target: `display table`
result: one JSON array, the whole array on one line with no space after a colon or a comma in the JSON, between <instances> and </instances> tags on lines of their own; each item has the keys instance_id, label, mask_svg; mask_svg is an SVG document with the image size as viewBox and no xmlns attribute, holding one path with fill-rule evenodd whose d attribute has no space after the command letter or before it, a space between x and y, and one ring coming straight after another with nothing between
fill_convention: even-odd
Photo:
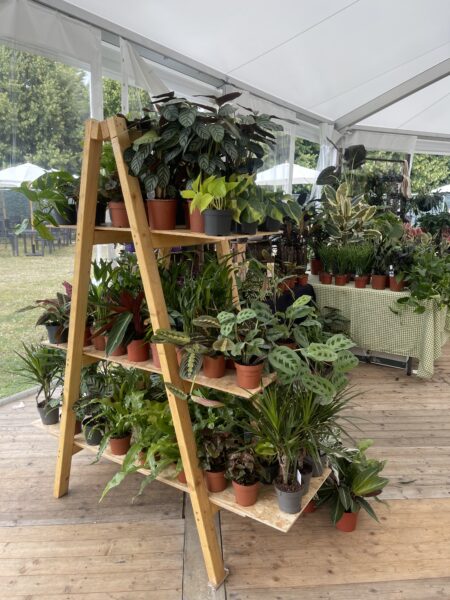
<instances>
[{"instance_id":1,"label":"display table","mask_svg":"<svg viewBox=\"0 0 450 600\"><path fill-rule=\"evenodd\" d=\"M364 289L356 289L353 283L342 286L320 284L318 277L310 275L309 280L315 290L317 303L320 309L331 307L338 309L345 318L349 319L349 335L358 347L375 352L382 352L416 358L420 361L417 372L418 377L428 378L432 376L434 371L434 362L442 355L442 347L447 340L450 329L450 313L445 309L440 309L436 302L428 301L426 311L421 314L414 313L410 307L402 307L396 304L397 299L408 294L408 292L392 292L388 290L374 290L369 286ZM399 315L392 312L391 307L399 311Z\"/></svg>"}]
</instances>

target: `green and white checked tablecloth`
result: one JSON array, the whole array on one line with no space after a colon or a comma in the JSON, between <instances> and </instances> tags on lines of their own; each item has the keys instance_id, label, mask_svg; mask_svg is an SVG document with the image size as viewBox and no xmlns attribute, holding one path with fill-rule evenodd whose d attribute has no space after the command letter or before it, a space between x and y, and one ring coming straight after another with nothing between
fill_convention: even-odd
<instances>
[{"instance_id":1,"label":"green and white checked tablecloth","mask_svg":"<svg viewBox=\"0 0 450 600\"><path fill-rule=\"evenodd\" d=\"M350 321L349 328L349 335L356 344L363 349L400 355L419 359L417 375L424 378L432 377L434 370L434 362L442 355L442 347L447 340L450 329L450 313L445 309L440 309L435 302L429 301L425 312L421 314L414 313L410 307L400 307L400 313L395 315L389 307L396 307L396 300L408 292L392 292L388 290L373 290L370 286L359 290L351 283L345 286L325 285L320 283L318 277L310 275L309 280L315 291L319 308L332 307L340 310L341 314Z\"/></svg>"}]
</instances>

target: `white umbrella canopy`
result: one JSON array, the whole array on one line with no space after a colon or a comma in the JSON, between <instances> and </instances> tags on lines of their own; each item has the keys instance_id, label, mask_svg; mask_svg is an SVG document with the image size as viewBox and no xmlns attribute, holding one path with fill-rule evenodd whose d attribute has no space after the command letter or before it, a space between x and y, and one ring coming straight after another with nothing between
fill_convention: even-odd
<instances>
[{"instance_id":1,"label":"white umbrella canopy","mask_svg":"<svg viewBox=\"0 0 450 600\"><path fill-rule=\"evenodd\" d=\"M0 171L0 188L15 188L20 186L24 181L33 181L37 178L46 173L46 170L38 166L31 163L24 163Z\"/></svg>"},{"instance_id":2,"label":"white umbrella canopy","mask_svg":"<svg viewBox=\"0 0 450 600\"><path fill-rule=\"evenodd\" d=\"M289 179L289 163L280 164L258 173L257 175L256 182L259 185L268 185L273 186L282 185L286 185ZM313 169L294 164L293 167L293 175L292 184L314 184L318 176L319 172Z\"/></svg>"},{"instance_id":3,"label":"white umbrella canopy","mask_svg":"<svg viewBox=\"0 0 450 600\"><path fill-rule=\"evenodd\" d=\"M434 192L446 194L450 194L450 184L446 184L448 185L442 186L432 191Z\"/></svg>"}]
</instances>

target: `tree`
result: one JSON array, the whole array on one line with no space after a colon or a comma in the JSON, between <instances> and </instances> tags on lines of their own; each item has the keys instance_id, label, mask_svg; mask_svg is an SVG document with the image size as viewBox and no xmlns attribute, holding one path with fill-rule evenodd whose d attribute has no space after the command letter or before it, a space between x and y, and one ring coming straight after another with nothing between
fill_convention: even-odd
<instances>
[{"instance_id":1,"label":"tree","mask_svg":"<svg viewBox=\"0 0 450 600\"><path fill-rule=\"evenodd\" d=\"M113 116L121 112L121 83L118 81L109 78L103 77L103 99L104 117L105 119L109 117Z\"/></svg>"},{"instance_id":2,"label":"tree","mask_svg":"<svg viewBox=\"0 0 450 600\"><path fill-rule=\"evenodd\" d=\"M75 173L80 169L84 122L89 116L89 91L86 76L83 71L40 56L0 46L0 163L3 167L24 162L31 162L46 168L65 169Z\"/></svg>"},{"instance_id":3,"label":"tree","mask_svg":"<svg viewBox=\"0 0 450 600\"><path fill-rule=\"evenodd\" d=\"M295 141L295 153L294 162L302 166L315 169L316 168L320 150L319 144L297 137Z\"/></svg>"}]
</instances>

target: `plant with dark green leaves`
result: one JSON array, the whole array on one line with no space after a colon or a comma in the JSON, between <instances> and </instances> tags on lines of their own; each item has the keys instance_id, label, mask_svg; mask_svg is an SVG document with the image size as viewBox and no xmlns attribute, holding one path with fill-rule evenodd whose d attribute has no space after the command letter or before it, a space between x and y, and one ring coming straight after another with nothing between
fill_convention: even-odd
<instances>
[{"instance_id":1,"label":"plant with dark green leaves","mask_svg":"<svg viewBox=\"0 0 450 600\"><path fill-rule=\"evenodd\" d=\"M318 254L323 266L323 271L326 273L333 273L333 269L335 268L337 251L337 246L323 244L318 247Z\"/></svg>"},{"instance_id":2,"label":"plant with dark green leaves","mask_svg":"<svg viewBox=\"0 0 450 600\"><path fill-rule=\"evenodd\" d=\"M139 177L148 195L155 194L157 198L176 197L177 190L185 189L188 181L193 180L202 172L211 175L230 177L233 173L252 174L263 165L264 144L273 145L275 140L274 132L282 130L282 126L276 123L272 115L253 113L243 116L237 116L235 107L229 103L240 96L239 92L227 94L220 97L210 96L212 103L207 105L175 97L173 91L153 98L153 104L143 119L129 123L129 127L143 133L124 154L132 174Z\"/></svg>"},{"instance_id":3,"label":"plant with dark green leaves","mask_svg":"<svg viewBox=\"0 0 450 600\"><path fill-rule=\"evenodd\" d=\"M34 304L23 308L16 312L23 312L39 308L43 309L43 313L39 317L35 325L56 326L58 327L57 334L58 338L64 331L68 330L69 324L71 301L71 295L57 292L55 298L49 298L40 300L36 300Z\"/></svg>"},{"instance_id":4,"label":"plant with dark green leaves","mask_svg":"<svg viewBox=\"0 0 450 600\"><path fill-rule=\"evenodd\" d=\"M343 455L335 460L332 472L326 483L321 489L319 495L319 504L330 502L331 518L334 525L338 522L345 512L351 513L358 512L362 508L373 518L378 521L376 514L366 497L375 495L375 500L379 500L376 495L390 482L387 478L379 476L385 465L385 462L369 459L365 455L365 451L369 445L365 439L356 449L344 451Z\"/></svg>"},{"instance_id":5,"label":"plant with dark green leaves","mask_svg":"<svg viewBox=\"0 0 450 600\"><path fill-rule=\"evenodd\" d=\"M65 218L76 211L76 204L78 200L79 188L78 179L68 172L62 170L45 173L33 181L29 182L23 182L17 190L33 204L33 214L31 225L43 239L50 240L55 239L48 227L52 226L59 227L55 214ZM16 235L20 234L30 226L30 219L25 219L16 229Z\"/></svg>"}]
</instances>

